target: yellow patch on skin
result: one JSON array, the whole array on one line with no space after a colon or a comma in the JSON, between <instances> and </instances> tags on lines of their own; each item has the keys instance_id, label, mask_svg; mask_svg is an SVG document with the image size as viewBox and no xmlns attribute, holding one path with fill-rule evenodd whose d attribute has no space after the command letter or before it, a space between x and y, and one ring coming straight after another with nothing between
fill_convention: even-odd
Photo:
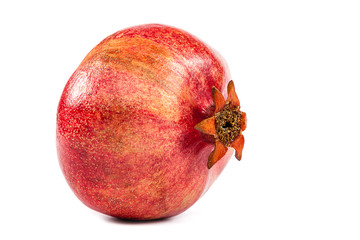
<instances>
[{"instance_id":1,"label":"yellow patch on skin","mask_svg":"<svg viewBox=\"0 0 360 240\"><path fill-rule=\"evenodd\" d=\"M121 102L126 105L127 100L129 106L139 106L147 103L146 108L152 112L156 116L160 116L165 120L177 121L181 119L180 113L173 110L176 109L182 109L177 98L185 98L187 102L190 98L182 93L179 96L179 90L184 83L184 79L173 71L172 66L168 63L176 62L174 58L174 54L164 46L148 39L137 37L125 37L120 39L110 39L106 42L95 48L89 53L83 62L85 64L90 64L95 66L99 64L104 67L104 61L109 68L121 73L131 74L131 82L127 83L133 86L140 86L142 87L134 90L131 96ZM110 96L101 96L107 98ZM98 67L94 67L96 70Z\"/></svg>"}]
</instances>

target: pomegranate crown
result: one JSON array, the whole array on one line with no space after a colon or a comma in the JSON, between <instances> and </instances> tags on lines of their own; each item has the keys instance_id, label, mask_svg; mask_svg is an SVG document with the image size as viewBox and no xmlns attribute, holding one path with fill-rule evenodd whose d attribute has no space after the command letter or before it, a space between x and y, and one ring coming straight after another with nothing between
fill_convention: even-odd
<instances>
[{"instance_id":1,"label":"pomegranate crown","mask_svg":"<svg viewBox=\"0 0 360 240\"><path fill-rule=\"evenodd\" d=\"M240 102L235 91L234 83L231 79L227 87L228 97L226 100L220 91L216 87L212 86L212 94L215 107L214 115L209 118L205 119L196 125L194 128L203 133L214 136L215 142L215 147L208 157L207 167L209 169L225 155L229 147L235 148L235 157L239 160L241 160L243 147L244 147L244 137L242 133L246 128L247 122L246 113L241 111L240 110Z\"/></svg>"}]
</instances>

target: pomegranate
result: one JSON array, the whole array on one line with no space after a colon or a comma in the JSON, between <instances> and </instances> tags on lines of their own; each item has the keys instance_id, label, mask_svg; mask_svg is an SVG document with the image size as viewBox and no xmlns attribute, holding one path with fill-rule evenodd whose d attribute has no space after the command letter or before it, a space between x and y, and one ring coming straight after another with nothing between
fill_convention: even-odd
<instances>
[{"instance_id":1,"label":"pomegranate","mask_svg":"<svg viewBox=\"0 0 360 240\"><path fill-rule=\"evenodd\" d=\"M227 65L220 55L193 35L177 28L155 24L148 24L129 28L112 34L97 45L85 58L67 82L58 105L57 120L57 147L59 162L66 180L77 197L90 208L111 216L127 219L147 220L174 216L184 211L196 202L208 189L223 169L236 149L236 158L240 160L244 142L243 132L246 126L246 114L240 111L240 105Z\"/></svg>"}]
</instances>

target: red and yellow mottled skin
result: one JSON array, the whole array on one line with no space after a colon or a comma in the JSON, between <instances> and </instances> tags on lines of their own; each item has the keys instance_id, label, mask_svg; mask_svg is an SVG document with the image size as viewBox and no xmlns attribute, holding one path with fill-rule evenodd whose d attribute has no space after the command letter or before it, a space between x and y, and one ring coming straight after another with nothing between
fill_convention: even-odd
<instances>
[{"instance_id":1,"label":"red and yellow mottled skin","mask_svg":"<svg viewBox=\"0 0 360 240\"><path fill-rule=\"evenodd\" d=\"M226 96L226 87L231 78L228 69L222 58L210 48L195 37L179 29L161 25L143 25L120 31L106 38L89 53L71 77L64 90L59 104L57 118L57 146L60 165L68 183L78 198L90 208L112 216L131 219L154 219L172 216L181 213L197 201L206 191L220 173L233 153L233 149L229 149L223 158L209 170L207 166L208 158L214 147L214 140L196 130L194 126L214 113L214 105L211 89L214 86Z\"/></svg>"}]
</instances>

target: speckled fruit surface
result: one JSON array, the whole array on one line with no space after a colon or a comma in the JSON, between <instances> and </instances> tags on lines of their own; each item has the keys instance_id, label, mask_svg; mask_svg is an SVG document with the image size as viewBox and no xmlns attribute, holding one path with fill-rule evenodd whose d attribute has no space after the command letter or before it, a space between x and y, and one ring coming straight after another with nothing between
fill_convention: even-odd
<instances>
[{"instance_id":1,"label":"speckled fruit surface","mask_svg":"<svg viewBox=\"0 0 360 240\"><path fill-rule=\"evenodd\" d=\"M162 25L152 24L133 27L117 32L100 42L85 58L67 82L58 106L57 121L57 147L60 166L70 187L79 199L90 208L105 214L121 218L142 220L169 217L179 214L195 203L207 190L220 173L233 153L233 149L229 149L224 156L209 170L207 166L208 158L214 147L214 139L196 130L194 126L214 113L214 104L211 89L214 85L223 95L227 97L226 87L230 80L230 75L226 63L214 50L192 35L182 30Z\"/></svg>"}]
</instances>

